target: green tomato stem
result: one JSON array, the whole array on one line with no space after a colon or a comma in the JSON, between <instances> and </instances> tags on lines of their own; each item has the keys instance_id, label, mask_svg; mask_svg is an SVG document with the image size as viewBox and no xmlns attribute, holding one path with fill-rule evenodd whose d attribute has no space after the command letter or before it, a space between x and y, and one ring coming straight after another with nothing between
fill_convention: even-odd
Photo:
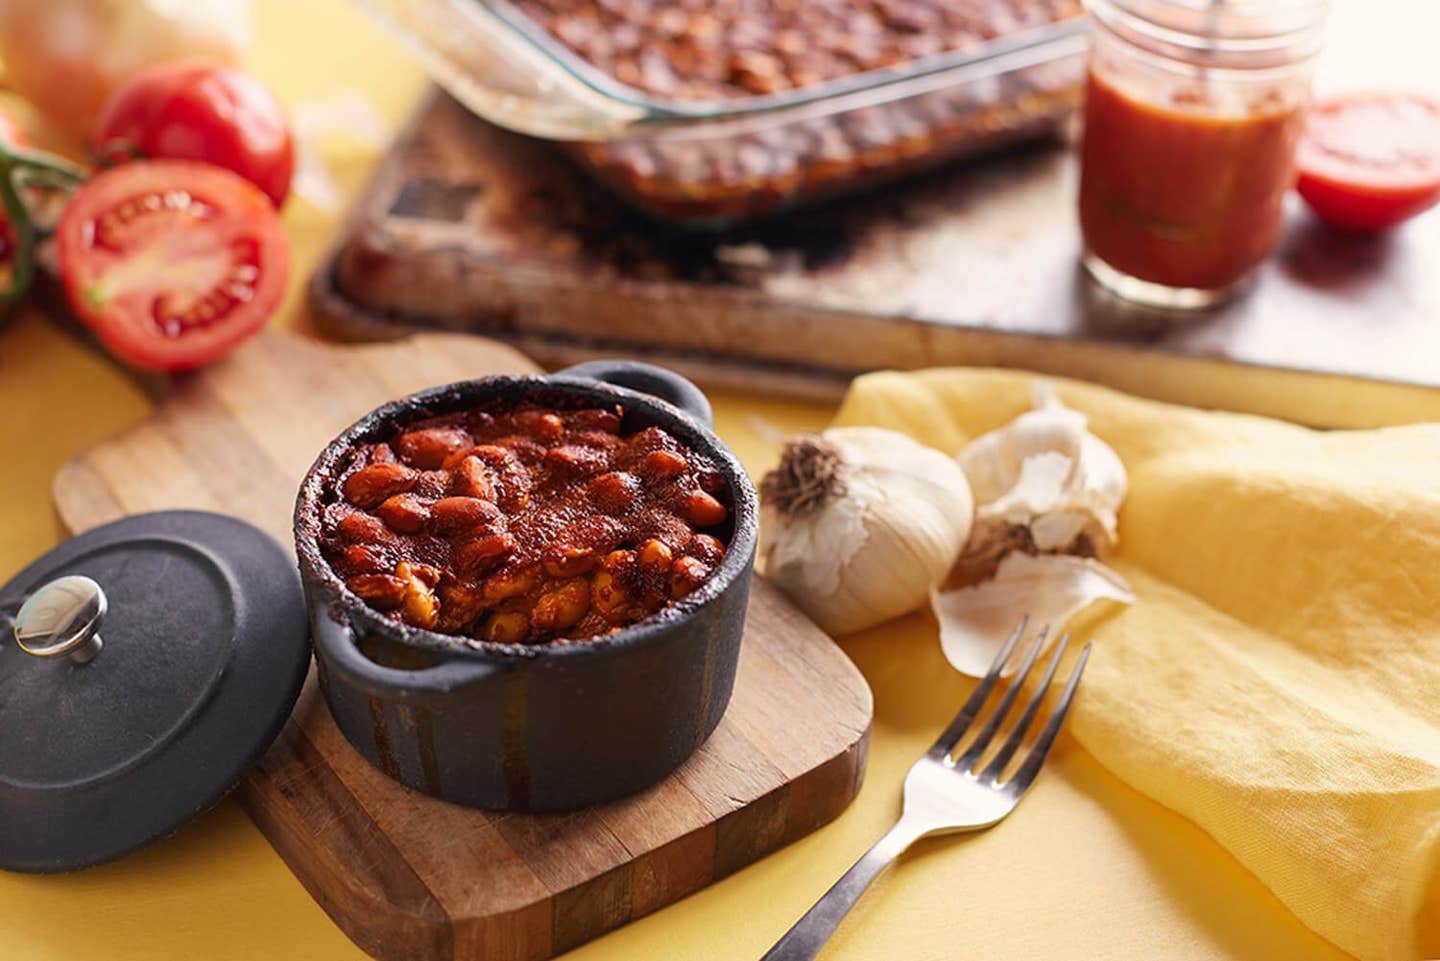
<instances>
[{"instance_id":1,"label":"green tomato stem","mask_svg":"<svg viewBox=\"0 0 1440 961\"><path fill-rule=\"evenodd\" d=\"M14 248L9 285L0 290L0 321L7 320L34 282L36 268L35 257L38 233L32 213L23 196L23 191L28 188L70 191L84 182L88 175L84 169L59 156L19 147L0 141L0 202L14 234Z\"/></svg>"},{"instance_id":2,"label":"green tomato stem","mask_svg":"<svg viewBox=\"0 0 1440 961\"><path fill-rule=\"evenodd\" d=\"M0 198L14 235L14 251L12 261L12 274L9 286L0 291L0 304L4 305L7 316L32 285L34 276L35 228L27 206L21 198L14 182L15 169L8 168L0 176Z\"/></svg>"},{"instance_id":3,"label":"green tomato stem","mask_svg":"<svg viewBox=\"0 0 1440 961\"><path fill-rule=\"evenodd\" d=\"M59 180L72 186L77 186L89 178L89 173L83 168L57 155L19 147L0 141L0 159L6 167L42 171L55 175Z\"/></svg>"}]
</instances>

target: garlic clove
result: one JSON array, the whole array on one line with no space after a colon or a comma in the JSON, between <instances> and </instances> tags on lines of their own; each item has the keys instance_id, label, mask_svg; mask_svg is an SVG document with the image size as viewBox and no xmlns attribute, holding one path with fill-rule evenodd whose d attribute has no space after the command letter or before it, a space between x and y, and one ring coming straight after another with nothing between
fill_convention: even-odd
<instances>
[{"instance_id":1,"label":"garlic clove","mask_svg":"<svg viewBox=\"0 0 1440 961\"><path fill-rule=\"evenodd\" d=\"M1015 540L1017 531L1039 551L1063 553L1113 546L1117 538L1117 515L1129 484L1124 466L1114 449L1089 431L1087 417L1063 406L1049 381L1036 382L1034 408L1004 426L975 438L957 457L970 482L977 506L977 525L965 554L981 558L998 554L1002 543Z\"/></svg>"},{"instance_id":2,"label":"garlic clove","mask_svg":"<svg viewBox=\"0 0 1440 961\"><path fill-rule=\"evenodd\" d=\"M1117 540L1118 511L1127 494L1128 480L1126 469L1114 449L1098 437L1088 432L1082 445L1074 487L1073 502L1077 508L1087 513L1093 521L1091 533L1096 545L1113 545Z\"/></svg>"},{"instance_id":3,"label":"garlic clove","mask_svg":"<svg viewBox=\"0 0 1440 961\"><path fill-rule=\"evenodd\" d=\"M1071 618L1099 600L1109 600L1128 605L1136 600L1127 582L1119 574L1095 560L1064 555L1031 555L1014 551L1003 558L992 579L973 586L931 593L931 608L940 625L941 646L947 659L958 671L972 677L982 677L1023 614L1034 628L1049 624L1052 638L1059 636L1061 629Z\"/></svg>"},{"instance_id":4,"label":"garlic clove","mask_svg":"<svg viewBox=\"0 0 1440 961\"><path fill-rule=\"evenodd\" d=\"M1006 425L981 435L966 446L959 459L969 478L977 503L982 505L998 500L1019 483L1025 462L1034 455L1054 452L1073 460L1079 459L1087 430L1087 420L1083 414L1064 407L1048 381L1037 381L1034 390L1033 409L1020 415Z\"/></svg>"},{"instance_id":5,"label":"garlic clove","mask_svg":"<svg viewBox=\"0 0 1440 961\"><path fill-rule=\"evenodd\" d=\"M1077 459L1057 451L1046 451L1025 457L1012 487L994 500L981 505L978 512L981 517L1001 519L1011 523L1028 523L1030 519L1058 509L1065 501L1067 489L1076 467Z\"/></svg>"}]
</instances>

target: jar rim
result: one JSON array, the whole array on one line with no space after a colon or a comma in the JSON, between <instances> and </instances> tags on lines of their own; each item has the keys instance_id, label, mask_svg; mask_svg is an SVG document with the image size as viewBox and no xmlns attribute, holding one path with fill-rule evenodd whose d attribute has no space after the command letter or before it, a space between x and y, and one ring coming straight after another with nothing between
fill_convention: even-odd
<instances>
[{"instance_id":1,"label":"jar rim","mask_svg":"<svg viewBox=\"0 0 1440 961\"><path fill-rule=\"evenodd\" d=\"M1316 54L1329 4L1328 0L1083 0L1096 25L1141 48L1164 57L1202 67L1233 69L1261 69L1299 62Z\"/></svg>"}]
</instances>

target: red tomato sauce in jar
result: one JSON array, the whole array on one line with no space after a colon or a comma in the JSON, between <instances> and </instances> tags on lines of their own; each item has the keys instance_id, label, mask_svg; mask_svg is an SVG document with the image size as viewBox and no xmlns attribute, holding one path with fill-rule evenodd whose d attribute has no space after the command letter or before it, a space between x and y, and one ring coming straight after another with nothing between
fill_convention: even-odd
<instances>
[{"instance_id":1,"label":"red tomato sauce in jar","mask_svg":"<svg viewBox=\"0 0 1440 961\"><path fill-rule=\"evenodd\" d=\"M1274 97L1244 106L1221 107L1208 103L1202 88L1173 94L1168 104L1144 102L1115 87L1092 69L1088 76L1084 134L1081 148L1080 223L1088 252L1126 275L1169 287L1216 290L1235 284L1255 268L1272 250L1281 227L1284 197L1292 183L1295 148L1303 123L1301 107Z\"/></svg>"}]
</instances>

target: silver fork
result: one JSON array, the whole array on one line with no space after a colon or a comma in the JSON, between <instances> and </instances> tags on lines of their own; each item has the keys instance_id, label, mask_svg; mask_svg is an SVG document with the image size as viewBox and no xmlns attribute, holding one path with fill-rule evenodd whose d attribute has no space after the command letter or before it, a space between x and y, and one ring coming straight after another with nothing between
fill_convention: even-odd
<instances>
[{"instance_id":1,"label":"silver fork","mask_svg":"<svg viewBox=\"0 0 1440 961\"><path fill-rule=\"evenodd\" d=\"M1061 637L1040 682L1010 734L992 760L977 774L972 771L996 736L1044 646L1048 628L1042 628L1005 693L972 742L956 759L950 757L981 713L1004 668L1026 630L1027 621L1023 618L957 715L923 757L912 766L904 782L902 816L889 832L861 857L774 946L761 961L811 961L870 884L913 842L932 833L978 830L992 826L1009 814L1032 786L1067 715L1089 655L1089 644L1082 650L1045 725L1013 776L1001 782L1000 777L1017 753L1051 685L1070 636Z\"/></svg>"}]
</instances>

